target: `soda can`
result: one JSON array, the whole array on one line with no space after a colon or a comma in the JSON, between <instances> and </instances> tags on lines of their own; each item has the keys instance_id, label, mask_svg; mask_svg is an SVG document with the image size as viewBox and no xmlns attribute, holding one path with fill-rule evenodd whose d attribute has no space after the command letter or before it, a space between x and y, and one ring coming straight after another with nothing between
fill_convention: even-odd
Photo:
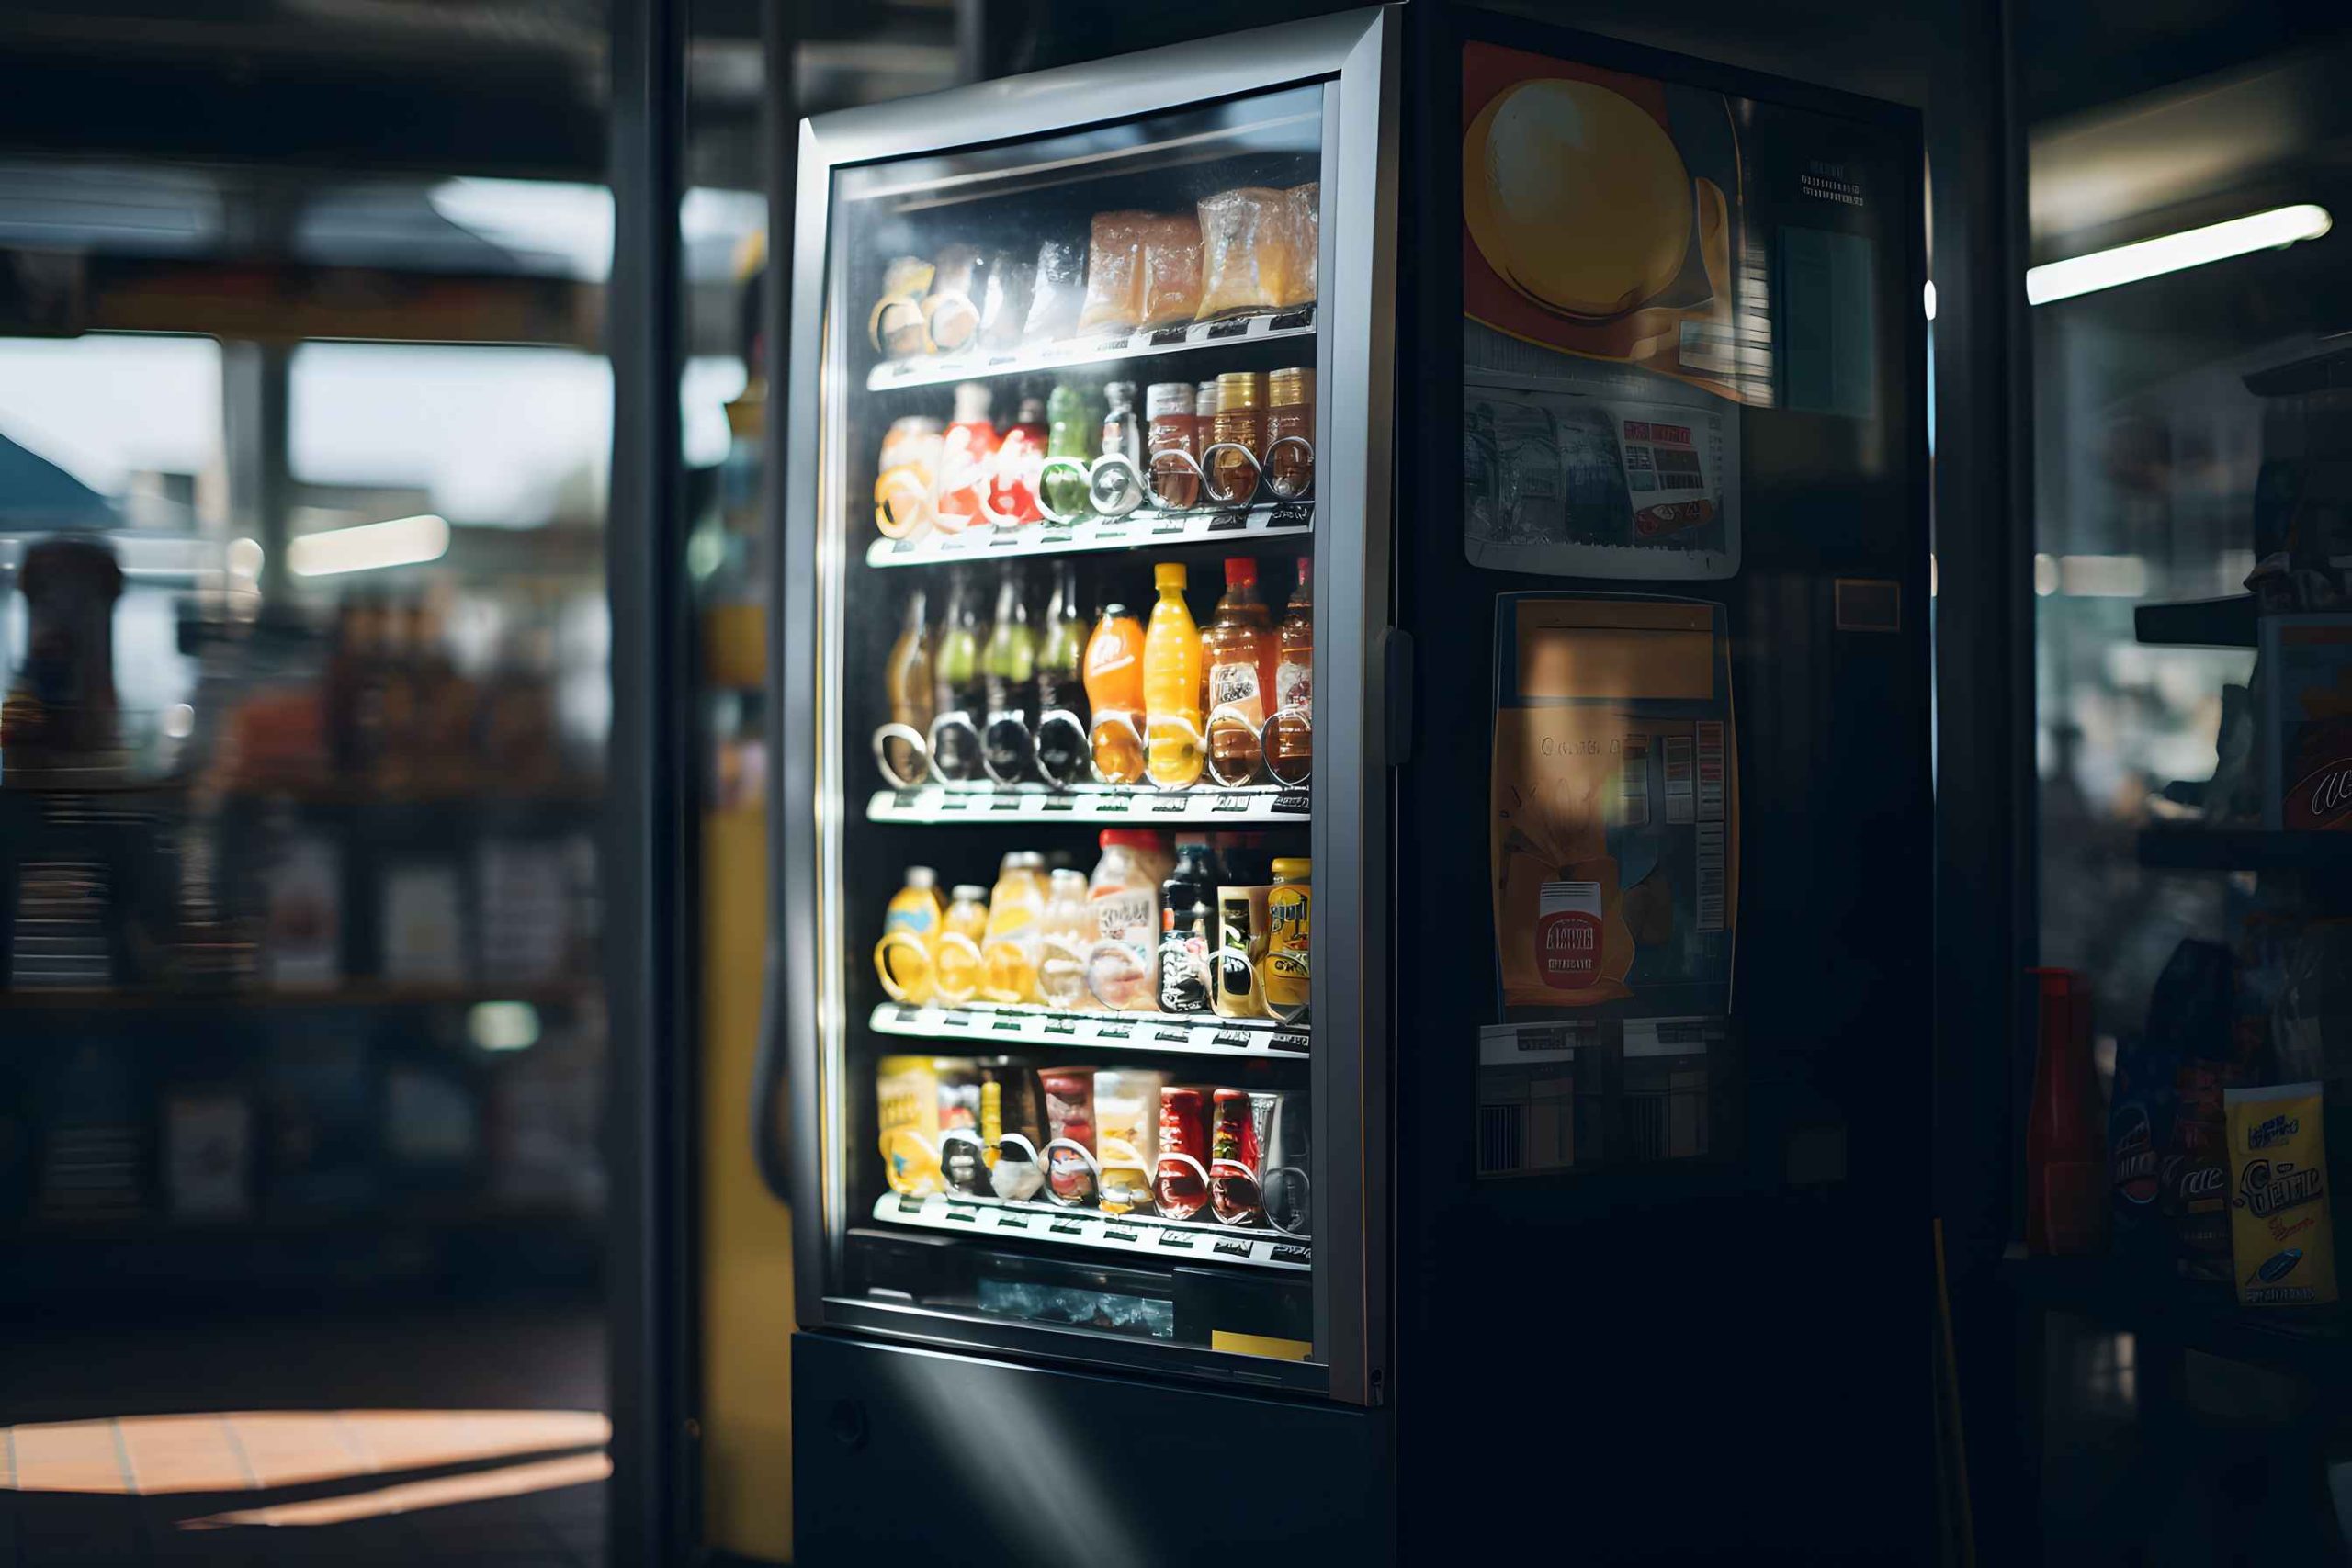
<instances>
[{"instance_id":1,"label":"soda can","mask_svg":"<svg viewBox=\"0 0 2352 1568\"><path fill-rule=\"evenodd\" d=\"M1288 1234L1304 1236L1312 1235L1310 1132L1309 1101L1305 1092L1295 1090L1252 1091L1251 1103L1261 1162L1261 1194L1267 1224Z\"/></svg>"},{"instance_id":2,"label":"soda can","mask_svg":"<svg viewBox=\"0 0 2352 1568\"><path fill-rule=\"evenodd\" d=\"M1214 1092L1209 1190L1216 1219L1227 1225L1254 1226L1263 1222L1257 1126L1250 1090L1223 1087Z\"/></svg>"},{"instance_id":3,"label":"soda can","mask_svg":"<svg viewBox=\"0 0 2352 1568\"><path fill-rule=\"evenodd\" d=\"M1209 1107L1206 1091L1197 1086L1165 1086L1160 1092L1158 1156L1155 1175L1155 1203L1161 1216L1182 1221L1193 1218L1208 1201Z\"/></svg>"}]
</instances>

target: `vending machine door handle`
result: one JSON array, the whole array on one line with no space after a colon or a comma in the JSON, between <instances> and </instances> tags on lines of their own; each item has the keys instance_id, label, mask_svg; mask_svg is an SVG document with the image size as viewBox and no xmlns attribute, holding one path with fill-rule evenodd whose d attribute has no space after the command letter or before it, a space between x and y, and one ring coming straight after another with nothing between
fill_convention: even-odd
<instances>
[{"instance_id":1,"label":"vending machine door handle","mask_svg":"<svg viewBox=\"0 0 2352 1568\"><path fill-rule=\"evenodd\" d=\"M784 1106L787 1047L784 1036L784 957L781 933L772 933L765 953L758 1039L749 1110L752 1149L761 1178L779 1201L791 1201L787 1134L788 1117Z\"/></svg>"},{"instance_id":2,"label":"vending machine door handle","mask_svg":"<svg viewBox=\"0 0 2352 1568\"><path fill-rule=\"evenodd\" d=\"M1382 666L1382 753L1388 766L1400 768L1409 760L1413 740L1413 640L1408 631L1392 626L1380 633Z\"/></svg>"}]
</instances>

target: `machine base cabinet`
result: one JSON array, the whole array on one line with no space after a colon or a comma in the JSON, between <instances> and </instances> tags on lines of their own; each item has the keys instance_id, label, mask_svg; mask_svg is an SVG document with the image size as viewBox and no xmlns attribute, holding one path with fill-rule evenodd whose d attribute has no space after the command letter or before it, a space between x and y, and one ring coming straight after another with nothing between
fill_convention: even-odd
<instances>
[{"instance_id":1,"label":"machine base cabinet","mask_svg":"<svg viewBox=\"0 0 2352 1568\"><path fill-rule=\"evenodd\" d=\"M803 1332L793 1338L796 1533L799 1568L877 1562L1116 1563L1125 1568L1222 1561L1239 1550L1255 1561L1375 1564L1391 1560L1394 1535L1387 1417L1380 1413L1030 1367Z\"/></svg>"}]
</instances>

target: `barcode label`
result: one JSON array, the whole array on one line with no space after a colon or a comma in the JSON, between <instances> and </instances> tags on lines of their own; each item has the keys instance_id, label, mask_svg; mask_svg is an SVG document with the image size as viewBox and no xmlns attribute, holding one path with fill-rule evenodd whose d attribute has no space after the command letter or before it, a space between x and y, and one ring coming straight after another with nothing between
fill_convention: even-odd
<instances>
[{"instance_id":1,"label":"barcode label","mask_svg":"<svg viewBox=\"0 0 2352 1568\"><path fill-rule=\"evenodd\" d=\"M1726 901L1727 829L1723 822L1699 824L1695 833L1698 878L1696 903L1697 930L1703 933L1719 933L1726 928Z\"/></svg>"},{"instance_id":2,"label":"barcode label","mask_svg":"<svg viewBox=\"0 0 2352 1568\"><path fill-rule=\"evenodd\" d=\"M1701 721L1695 727L1699 820L1702 822L1724 821L1726 795L1724 726L1721 721Z\"/></svg>"},{"instance_id":3,"label":"barcode label","mask_svg":"<svg viewBox=\"0 0 2352 1568\"><path fill-rule=\"evenodd\" d=\"M1621 765L1620 821L1624 827L1647 828L1651 819L1648 762L1650 738L1646 735L1629 735L1623 739Z\"/></svg>"},{"instance_id":4,"label":"barcode label","mask_svg":"<svg viewBox=\"0 0 2352 1568\"><path fill-rule=\"evenodd\" d=\"M1690 737L1666 737L1663 740L1665 784L1665 821L1669 825L1688 825L1695 820L1693 744Z\"/></svg>"}]
</instances>

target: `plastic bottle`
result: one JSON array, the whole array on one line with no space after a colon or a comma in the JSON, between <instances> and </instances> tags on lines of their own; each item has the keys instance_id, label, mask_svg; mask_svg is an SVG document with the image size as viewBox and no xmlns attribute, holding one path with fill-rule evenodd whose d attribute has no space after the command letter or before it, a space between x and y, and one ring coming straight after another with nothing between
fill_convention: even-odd
<instances>
[{"instance_id":1,"label":"plastic bottle","mask_svg":"<svg viewBox=\"0 0 2352 1568\"><path fill-rule=\"evenodd\" d=\"M999 784L1019 783L1028 775L1033 756L1037 639L1030 622L1023 581L1012 563L1001 567L994 621L981 658L987 716L982 730L982 754L986 772Z\"/></svg>"},{"instance_id":2,"label":"plastic bottle","mask_svg":"<svg viewBox=\"0 0 2352 1568\"><path fill-rule=\"evenodd\" d=\"M1314 461L1314 372L1309 368L1298 367L1272 371L1268 379L1268 402L1264 430L1267 486L1278 499L1287 500L1305 495L1312 486Z\"/></svg>"},{"instance_id":3,"label":"plastic bottle","mask_svg":"<svg viewBox=\"0 0 2352 1568\"><path fill-rule=\"evenodd\" d=\"M934 996L943 1003L961 1006L975 998L981 976L981 942L985 935L989 918L984 887L967 884L956 886L942 919L934 968Z\"/></svg>"},{"instance_id":4,"label":"plastic bottle","mask_svg":"<svg viewBox=\"0 0 2352 1568\"><path fill-rule=\"evenodd\" d=\"M1091 712L1089 740L1095 774L1104 783L1124 785L1139 782L1144 773L1143 728L1145 717L1144 658L1146 640L1143 627L1123 604L1107 604L1087 644L1084 660L1084 687Z\"/></svg>"},{"instance_id":5,"label":"plastic bottle","mask_svg":"<svg viewBox=\"0 0 2352 1568\"><path fill-rule=\"evenodd\" d=\"M1161 510L1187 510L1198 503L1201 480L1196 468L1199 446L1194 388L1188 382L1152 383L1147 392L1147 405L1150 491Z\"/></svg>"},{"instance_id":6,"label":"plastic bottle","mask_svg":"<svg viewBox=\"0 0 2352 1568\"><path fill-rule=\"evenodd\" d=\"M988 492L1001 439L990 417L991 389L983 382L965 382L956 387L956 418L945 433L939 470L938 526L944 532L956 532L988 518Z\"/></svg>"},{"instance_id":7,"label":"plastic bottle","mask_svg":"<svg viewBox=\"0 0 2352 1568\"><path fill-rule=\"evenodd\" d=\"M1170 1014L1190 1014L1209 1011L1208 937L1216 874L1205 840L1194 837L1179 842L1174 867L1161 887L1161 934L1159 956L1159 994L1160 1010Z\"/></svg>"},{"instance_id":8,"label":"plastic bottle","mask_svg":"<svg viewBox=\"0 0 2352 1568\"><path fill-rule=\"evenodd\" d=\"M1305 857L1279 857L1272 862L1273 883L1268 897L1268 943L1261 976L1263 999L1271 1016L1290 1021L1303 1016L1310 1001L1311 861Z\"/></svg>"},{"instance_id":9,"label":"plastic bottle","mask_svg":"<svg viewBox=\"0 0 2352 1568\"><path fill-rule=\"evenodd\" d=\"M908 866L903 886L886 908L883 936L876 950L876 966L886 993L898 1001L916 1005L930 999L933 990L937 942L945 908L937 886L935 870L927 866Z\"/></svg>"},{"instance_id":10,"label":"plastic bottle","mask_svg":"<svg viewBox=\"0 0 2352 1568\"><path fill-rule=\"evenodd\" d=\"M1146 716L1146 775L1161 789L1184 788L1199 780L1204 763L1199 705L1204 670L1201 637L1185 601L1186 570L1182 563L1163 562L1154 567L1158 596L1145 637L1143 679Z\"/></svg>"},{"instance_id":11,"label":"plastic bottle","mask_svg":"<svg viewBox=\"0 0 2352 1568\"><path fill-rule=\"evenodd\" d=\"M934 746L934 764L944 778L963 782L981 776L978 728L986 715L986 690L982 676L979 631L968 578L960 570L951 574L948 606L932 659L936 716L963 714L967 725L941 730Z\"/></svg>"},{"instance_id":12,"label":"plastic bottle","mask_svg":"<svg viewBox=\"0 0 2352 1568\"><path fill-rule=\"evenodd\" d=\"M1209 497L1221 505L1248 504L1254 498L1265 451L1265 377L1256 372L1232 372L1217 377L1216 411L1203 449L1223 446L1205 462Z\"/></svg>"},{"instance_id":13,"label":"plastic bottle","mask_svg":"<svg viewBox=\"0 0 2352 1568\"><path fill-rule=\"evenodd\" d=\"M988 496L1000 522L1017 525L1040 521L1044 514L1038 504L1039 470L1046 456L1048 436L1044 400L1032 393L1021 397L1015 423L1005 431L991 467Z\"/></svg>"},{"instance_id":14,"label":"plastic bottle","mask_svg":"<svg viewBox=\"0 0 2352 1568\"><path fill-rule=\"evenodd\" d=\"M1273 715L1279 716L1268 745L1267 766L1276 778L1287 783L1306 779L1312 772L1312 660L1314 640L1310 558L1301 557L1297 566L1297 582L1277 633L1277 651L1273 680Z\"/></svg>"},{"instance_id":15,"label":"plastic bottle","mask_svg":"<svg viewBox=\"0 0 2352 1568\"><path fill-rule=\"evenodd\" d=\"M1268 611L1256 596L1257 565L1248 558L1230 558L1225 563L1226 592L1203 638L1207 679L1207 738L1211 773L1219 784L1244 784L1251 782L1260 759L1266 697L1273 689L1279 643Z\"/></svg>"},{"instance_id":16,"label":"plastic bottle","mask_svg":"<svg viewBox=\"0 0 2352 1568\"><path fill-rule=\"evenodd\" d=\"M980 994L984 999L1000 1003L1036 1002L1036 971L1048 890L1042 855L1035 852L1011 852L1003 857L997 884L991 892L981 949L983 966Z\"/></svg>"},{"instance_id":17,"label":"plastic bottle","mask_svg":"<svg viewBox=\"0 0 2352 1568\"><path fill-rule=\"evenodd\" d=\"M1102 418L1101 405L1091 389L1074 382L1057 383L1047 400L1046 459L1067 459L1045 470L1038 487L1045 509L1050 516L1066 519L1086 515L1089 489L1088 467L1097 449Z\"/></svg>"},{"instance_id":18,"label":"plastic bottle","mask_svg":"<svg viewBox=\"0 0 2352 1568\"><path fill-rule=\"evenodd\" d=\"M1142 480L1143 429L1136 406L1136 385L1133 382L1118 381L1104 385L1105 412L1101 432L1098 459L1091 469L1089 496L1095 512L1114 518L1134 511L1145 497Z\"/></svg>"},{"instance_id":19,"label":"plastic bottle","mask_svg":"<svg viewBox=\"0 0 2352 1568\"><path fill-rule=\"evenodd\" d=\"M1043 643L1036 658L1036 697L1033 721L1038 766L1051 783L1076 783L1084 774L1089 758L1088 725L1089 701L1081 678L1089 636L1081 610L1075 563L1064 560L1057 564Z\"/></svg>"},{"instance_id":20,"label":"plastic bottle","mask_svg":"<svg viewBox=\"0 0 2352 1568\"><path fill-rule=\"evenodd\" d=\"M899 633L888 657L885 676L891 722L906 726L919 735L927 735L935 709L931 640L925 622L927 594L919 585L909 593ZM903 740L889 740L885 752L892 773L904 784L922 783L918 750Z\"/></svg>"},{"instance_id":21,"label":"plastic bottle","mask_svg":"<svg viewBox=\"0 0 2352 1568\"><path fill-rule=\"evenodd\" d=\"M1037 998L1046 1006L1066 1010L1091 1010L1096 1005L1086 985L1086 959L1095 936L1093 913L1089 905L1089 881L1086 874L1069 867L1051 871L1046 908L1039 926L1040 950L1036 969Z\"/></svg>"},{"instance_id":22,"label":"plastic bottle","mask_svg":"<svg viewBox=\"0 0 2352 1568\"><path fill-rule=\"evenodd\" d=\"M1089 881L1088 900L1094 918L1094 941L1089 952L1086 980L1096 1002L1113 1010L1147 1011L1156 1009L1157 953L1160 934L1159 887L1173 864L1159 835L1145 829L1114 829L1102 830L1098 840L1102 853Z\"/></svg>"}]
</instances>

